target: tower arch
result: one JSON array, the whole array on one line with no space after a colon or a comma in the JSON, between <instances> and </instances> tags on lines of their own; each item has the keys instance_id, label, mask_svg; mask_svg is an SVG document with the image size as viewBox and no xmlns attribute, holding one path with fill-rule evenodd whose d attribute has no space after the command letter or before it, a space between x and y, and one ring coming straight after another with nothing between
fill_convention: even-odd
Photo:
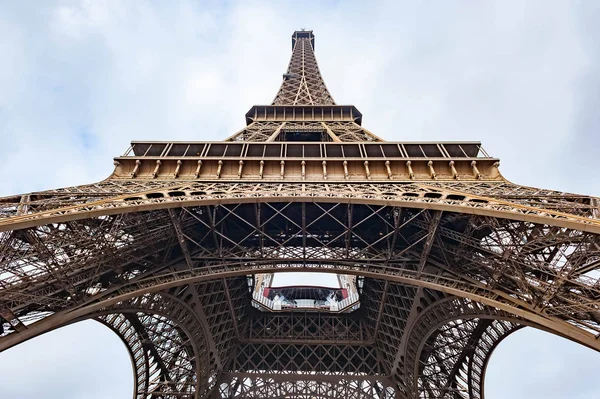
<instances>
[{"instance_id":1,"label":"tower arch","mask_svg":"<svg viewBox=\"0 0 600 399\"><path fill-rule=\"evenodd\" d=\"M155 395L196 398L269 397L373 397L406 399L416 397L481 397L485 366L496 343L521 326L532 325L600 350L600 292L597 275L600 265L600 202L598 198L516 185L504 179L499 170L499 160L490 156L478 142L387 142L362 126L362 115L355 106L336 104L323 81L314 56L315 38L312 31L296 31L292 37L292 58L273 103L253 106L245 115L246 126L222 142L134 142L122 156L115 157L113 174L99 183L0 198L0 351L55 328L94 317L118 331L130 349L136 370L136 399ZM323 291L308 287L312 297L287 301L285 309L266 305L270 299L255 290L256 275L290 271L314 271L355 276L357 300L350 305L324 307Z\"/></svg>"}]
</instances>

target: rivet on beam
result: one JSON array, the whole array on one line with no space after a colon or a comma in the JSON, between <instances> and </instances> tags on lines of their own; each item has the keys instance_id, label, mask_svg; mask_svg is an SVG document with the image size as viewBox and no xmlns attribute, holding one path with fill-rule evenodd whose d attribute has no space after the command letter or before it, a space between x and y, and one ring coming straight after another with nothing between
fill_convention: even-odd
<instances>
[{"instance_id":1,"label":"rivet on beam","mask_svg":"<svg viewBox=\"0 0 600 399\"><path fill-rule=\"evenodd\" d=\"M343 162L344 171L344 175L345 179L348 179L349 177L348 166L348 162L346 161Z\"/></svg>"},{"instance_id":2,"label":"rivet on beam","mask_svg":"<svg viewBox=\"0 0 600 399\"><path fill-rule=\"evenodd\" d=\"M197 167L195 173L195 178L198 178L200 174L201 168L203 163L202 160L198 160L197 165Z\"/></svg>"},{"instance_id":3,"label":"rivet on beam","mask_svg":"<svg viewBox=\"0 0 600 399\"><path fill-rule=\"evenodd\" d=\"M262 180L263 176L264 166L264 162L262 159L259 164L260 165L259 170L259 176Z\"/></svg>"},{"instance_id":4,"label":"rivet on beam","mask_svg":"<svg viewBox=\"0 0 600 399\"><path fill-rule=\"evenodd\" d=\"M369 163L368 161L364 161L364 165L366 173L367 180L368 179L372 178L371 177L371 175L369 167Z\"/></svg>"},{"instance_id":5,"label":"rivet on beam","mask_svg":"<svg viewBox=\"0 0 600 399\"><path fill-rule=\"evenodd\" d=\"M180 170L182 163L182 161L180 160L177 161L177 166L175 172L174 171L174 176L176 179L179 175Z\"/></svg>"},{"instance_id":6,"label":"rivet on beam","mask_svg":"<svg viewBox=\"0 0 600 399\"><path fill-rule=\"evenodd\" d=\"M390 161L388 159L385 163L386 168L387 170L388 178L391 179L392 177L392 173L390 165Z\"/></svg>"},{"instance_id":7,"label":"rivet on beam","mask_svg":"<svg viewBox=\"0 0 600 399\"><path fill-rule=\"evenodd\" d=\"M478 169L476 163L476 161L472 161L471 164L471 166L473 170L474 176L478 179L482 178L481 177L481 174Z\"/></svg>"},{"instance_id":8,"label":"rivet on beam","mask_svg":"<svg viewBox=\"0 0 600 399\"><path fill-rule=\"evenodd\" d=\"M305 171L306 166L306 162L303 160L301 163L301 174L302 180L305 180L306 174L306 169Z\"/></svg>"},{"instance_id":9,"label":"rivet on beam","mask_svg":"<svg viewBox=\"0 0 600 399\"><path fill-rule=\"evenodd\" d=\"M285 162L286 161L282 160L280 162L280 172L281 178L284 178L285 170Z\"/></svg>"},{"instance_id":10,"label":"rivet on beam","mask_svg":"<svg viewBox=\"0 0 600 399\"><path fill-rule=\"evenodd\" d=\"M243 169L244 162L245 161L241 160L239 162L238 174L238 178L241 178Z\"/></svg>"},{"instance_id":11,"label":"rivet on beam","mask_svg":"<svg viewBox=\"0 0 600 399\"><path fill-rule=\"evenodd\" d=\"M218 177L219 179L221 174L223 163L223 161L221 160L218 161L218 166L216 174L217 179Z\"/></svg>"},{"instance_id":12,"label":"rivet on beam","mask_svg":"<svg viewBox=\"0 0 600 399\"><path fill-rule=\"evenodd\" d=\"M22 215L28 213L30 199L30 195L26 194L21 196L19 204L17 208L17 215Z\"/></svg>"},{"instance_id":13,"label":"rivet on beam","mask_svg":"<svg viewBox=\"0 0 600 399\"><path fill-rule=\"evenodd\" d=\"M136 165L131 173L131 177L133 178L136 177L140 167L141 163L141 161L140 160L136 160Z\"/></svg>"},{"instance_id":14,"label":"rivet on beam","mask_svg":"<svg viewBox=\"0 0 600 399\"><path fill-rule=\"evenodd\" d=\"M450 161L449 164L453 178L457 179L458 181L459 177L459 176L455 167L455 163L454 161Z\"/></svg>"},{"instance_id":15,"label":"rivet on beam","mask_svg":"<svg viewBox=\"0 0 600 399\"><path fill-rule=\"evenodd\" d=\"M326 181L327 177L327 163L326 161L322 161L323 175L323 177Z\"/></svg>"},{"instance_id":16,"label":"rivet on beam","mask_svg":"<svg viewBox=\"0 0 600 399\"><path fill-rule=\"evenodd\" d=\"M427 164L429 169L429 171L431 178L435 180L436 178L436 173L433 166L433 161L430 160Z\"/></svg>"},{"instance_id":17,"label":"rivet on beam","mask_svg":"<svg viewBox=\"0 0 600 399\"><path fill-rule=\"evenodd\" d=\"M153 178L156 178L158 174L159 169L160 169L161 162L162 161L158 160L156 161L156 165L152 175Z\"/></svg>"},{"instance_id":18,"label":"rivet on beam","mask_svg":"<svg viewBox=\"0 0 600 399\"><path fill-rule=\"evenodd\" d=\"M411 161L407 161L406 164L409 174L409 178L414 180L415 178L415 176L411 165L412 163Z\"/></svg>"}]
</instances>

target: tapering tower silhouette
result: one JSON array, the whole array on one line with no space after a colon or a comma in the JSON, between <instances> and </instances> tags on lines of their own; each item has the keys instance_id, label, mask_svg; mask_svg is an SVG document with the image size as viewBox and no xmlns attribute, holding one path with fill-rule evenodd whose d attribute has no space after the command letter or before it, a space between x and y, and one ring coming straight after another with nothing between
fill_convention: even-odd
<instances>
[{"instance_id":1,"label":"tapering tower silhouette","mask_svg":"<svg viewBox=\"0 0 600 399\"><path fill-rule=\"evenodd\" d=\"M99 183L0 198L0 351L62 326L92 318L111 328L129 348L135 373L135 398L482 398L486 364L496 345L517 328L530 326L552 332L596 350L600 349L599 279L600 263L600 218L598 198L520 186L509 182L498 172L499 160L488 155L478 142L388 142L362 127L362 114L352 105L337 105L323 82L314 54L315 40L312 31L296 31L292 37L293 55L273 104L253 106L246 115L246 127L223 142L134 142L124 155L115 158L113 175ZM277 272L334 272L340 281L335 287L304 286L278 287L272 281Z\"/></svg>"}]
</instances>

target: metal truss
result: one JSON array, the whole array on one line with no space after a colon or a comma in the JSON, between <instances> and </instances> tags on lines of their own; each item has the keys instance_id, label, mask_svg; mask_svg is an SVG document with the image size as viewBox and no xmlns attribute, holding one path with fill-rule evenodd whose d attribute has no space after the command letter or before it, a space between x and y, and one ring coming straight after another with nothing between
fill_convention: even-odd
<instances>
[{"instance_id":1,"label":"metal truss","mask_svg":"<svg viewBox=\"0 0 600 399\"><path fill-rule=\"evenodd\" d=\"M100 183L0 198L0 351L54 329L86 319L97 319L117 333L129 349L136 376L135 399L318 398L482 398L486 364L498 343L516 329L532 325L600 351L600 211L598 198L516 185L505 180L498 170L498 160L487 155L478 143L388 143L361 127L361 115L355 107L336 105L323 82L316 63L312 31L294 32L292 60L273 104L253 107L246 115L247 126L226 141L215 143L136 142L124 156L115 158L115 172ZM269 312L252 307L255 274L313 270L361 277L360 306L339 314L318 309Z\"/></svg>"},{"instance_id":2,"label":"metal truss","mask_svg":"<svg viewBox=\"0 0 600 399\"><path fill-rule=\"evenodd\" d=\"M374 141L378 142L382 141L381 139L354 121L350 121L336 122L332 121L306 122L284 122L254 121L231 137L227 140L234 141L262 142L285 141L286 133L320 133L323 141L348 142L369 142Z\"/></svg>"},{"instance_id":3,"label":"metal truss","mask_svg":"<svg viewBox=\"0 0 600 399\"><path fill-rule=\"evenodd\" d=\"M9 248L20 248L4 259L6 276L1 298L16 314L29 313L28 305L49 312L89 302L95 292L105 296L119 286L126 286L149 279L168 281L173 275L204 275L212 270L251 274L260 270L274 270L284 268L338 270L351 273L384 273L412 280L430 280L431 288L462 291L481 298L512 305L536 314L542 312L550 317L573 317L584 331L598 331L594 298L598 290L593 279L584 275L594 269L598 256L598 235L581 231L526 222L420 209L357 204L283 202L276 203L220 205L179 209L180 238L168 211L124 215L102 219L117 232L116 237L127 237L121 241L87 228L95 218L52 227L57 233L48 235L47 228L16 230ZM80 251L87 241L94 246L99 238L108 252L97 255ZM142 250L137 244L149 236L148 231L156 231L156 238L149 247L156 252ZM169 267L178 257L188 258L185 266ZM46 283L41 286L29 284L27 279L40 278ZM121 271L114 269L119 264L127 264L128 268ZM29 237L34 234L38 246L30 244ZM106 240L111 242L114 259L107 257L111 250ZM181 240L193 253L182 251ZM135 251L142 252L146 258L138 259ZM79 266L77 270L69 270L76 260ZM113 224L121 220L120 230ZM565 275L572 276L566 285ZM589 293L587 299L578 292Z\"/></svg>"},{"instance_id":4,"label":"metal truss","mask_svg":"<svg viewBox=\"0 0 600 399\"><path fill-rule=\"evenodd\" d=\"M302 344L279 343L269 342L271 343L251 344L246 343L240 345L231 366L233 370L246 372L256 370L269 370L274 373L295 371L317 373L359 373L371 375L379 375L383 372L377 361L377 355L374 347L365 345L319 344L306 343Z\"/></svg>"},{"instance_id":5,"label":"metal truss","mask_svg":"<svg viewBox=\"0 0 600 399\"><path fill-rule=\"evenodd\" d=\"M178 298L166 293L157 293L146 295L122 302L100 312L97 319L118 333L129 350L136 377L135 382L135 399L163 398L192 398L206 395L216 384L217 368L215 353L210 353L202 323L195 311Z\"/></svg>"},{"instance_id":6,"label":"metal truss","mask_svg":"<svg viewBox=\"0 0 600 399\"><path fill-rule=\"evenodd\" d=\"M219 395L214 398L228 399L245 398L260 399L264 398L283 399L343 399L349 398L356 399L391 399L396 398L394 389L383 382L373 379L350 376L331 381L327 378L305 374L301 374L297 376L287 376L262 374L242 373L231 373L224 376L227 380L219 385Z\"/></svg>"},{"instance_id":7,"label":"metal truss","mask_svg":"<svg viewBox=\"0 0 600 399\"><path fill-rule=\"evenodd\" d=\"M195 285L195 289L198 294L198 299L206 318L206 324L214 341L216 352L220 360L221 368L230 361L230 357L234 355L233 351L242 333L246 330L248 309L250 305L248 299L249 295L247 281L243 276L238 278L213 280Z\"/></svg>"},{"instance_id":8,"label":"metal truss","mask_svg":"<svg viewBox=\"0 0 600 399\"><path fill-rule=\"evenodd\" d=\"M332 105L336 103L327 89L320 73L314 53L314 37L311 30L304 32L296 32L292 38L293 48L291 59L286 74L284 74L284 80L272 104L275 105Z\"/></svg>"},{"instance_id":9,"label":"metal truss","mask_svg":"<svg viewBox=\"0 0 600 399\"><path fill-rule=\"evenodd\" d=\"M445 296L431 292L460 295L503 310L503 318L509 314L596 348L599 329L595 300L598 289L582 275L593 269L597 258L598 236L593 233L520 221L422 209L357 204L282 202L207 206L136 213L71 222L42 229L16 230L12 237L20 244L11 246L32 251L45 248L42 258L34 251L31 256L40 267L28 278L13 273L1 293L3 302L10 305L6 327L6 345L13 345L22 339L102 309L122 299L157 290L170 289L201 316L212 339L217 372L248 372L253 370L349 373L384 376L396 374L399 381L408 381L413 374L423 375L427 370L397 373L405 362L397 356L410 322L432 302ZM366 276L361 302L365 316L358 323L353 314L322 318L303 315L253 316L248 309L251 294L245 275L289 269L355 273ZM447 326L448 332L463 331L461 338L492 334L473 319ZM457 370L468 360L472 381L466 385L474 398L481 378L481 360L464 357ZM118 252L105 243L105 252L95 254L75 251L99 236L116 246ZM20 270L35 270L24 264L23 250L7 260ZM73 257L69 257L68 237L75 232L86 232L88 239L73 235ZM136 246L151 231L157 232L152 245ZM100 234L89 226L110 226L115 235ZM505 324L492 323L484 327L502 330ZM24 325L37 317L45 317L30 328ZM79 253L78 270L69 269ZM475 345L462 340L455 347ZM410 384L398 388L410 393ZM441 392L428 387L434 397ZM146 257L135 256L134 247ZM31 280L43 282L42 286L31 284ZM32 246L31 236L39 237ZM424 342L425 335L415 342Z\"/></svg>"},{"instance_id":10,"label":"metal truss","mask_svg":"<svg viewBox=\"0 0 600 399\"><path fill-rule=\"evenodd\" d=\"M252 344L278 342L276 343L303 344L309 340L313 343L321 344L366 345L373 343L367 329L367 325L363 321L359 312L348 314L320 314L318 318L309 312L289 312L273 314L262 312L257 312L251 317L246 338L243 342Z\"/></svg>"},{"instance_id":11,"label":"metal truss","mask_svg":"<svg viewBox=\"0 0 600 399\"><path fill-rule=\"evenodd\" d=\"M565 194L495 182L447 182L442 186L434 181L378 184L359 183L275 183L260 182L250 183L172 182L110 180L99 184L39 193L38 203L29 198L28 213L19 214L19 204L24 196L10 197L0 200L3 210L0 214L0 232L15 229L58 222L147 210L228 202L283 201L351 201L359 203L388 204L407 207L437 209L463 213L478 214L575 228L600 234L599 201L597 198ZM111 193L99 198L93 191ZM0 242L4 242L10 237L3 233Z\"/></svg>"},{"instance_id":12,"label":"metal truss","mask_svg":"<svg viewBox=\"0 0 600 399\"><path fill-rule=\"evenodd\" d=\"M395 379L403 384L402 390L410 397L431 398L483 398L483 379L487 363L492 352L500 341L520 327L531 324L508 313L467 300L453 297L449 297L435 301L420 313L407 332L405 343L402 349L403 355L397 369Z\"/></svg>"}]
</instances>

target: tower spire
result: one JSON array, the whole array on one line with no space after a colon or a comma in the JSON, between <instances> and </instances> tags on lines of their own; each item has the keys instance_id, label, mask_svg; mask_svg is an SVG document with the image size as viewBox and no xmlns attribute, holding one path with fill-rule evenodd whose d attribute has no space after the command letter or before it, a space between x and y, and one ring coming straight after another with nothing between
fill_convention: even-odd
<instances>
[{"instance_id":1,"label":"tower spire","mask_svg":"<svg viewBox=\"0 0 600 399\"><path fill-rule=\"evenodd\" d=\"M336 105L326 86L320 73L314 52L315 37L312 31L300 30L302 31L295 31L292 36L292 54L287 71L283 76L283 82L275 98L271 105Z\"/></svg>"},{"instance_id":2,"label":"tower spire","mask_svg":"<svg viewBox=\"0 0 600 399\"><path fill-rule=\"evenodd\" d=\"M246 127L229 137L225 141L247 141L262 142L291 141L344 142L348 141L363 142L383 142L384 140L362 127L362 115L354 105L337 105L328 90L320 73L314 53L315 39L312 31L300 30L292 34L292 54L287 71L283 76L283 82L273 102L269 105L255 105L246 114Z\"/></svg>"}]
</instances>

